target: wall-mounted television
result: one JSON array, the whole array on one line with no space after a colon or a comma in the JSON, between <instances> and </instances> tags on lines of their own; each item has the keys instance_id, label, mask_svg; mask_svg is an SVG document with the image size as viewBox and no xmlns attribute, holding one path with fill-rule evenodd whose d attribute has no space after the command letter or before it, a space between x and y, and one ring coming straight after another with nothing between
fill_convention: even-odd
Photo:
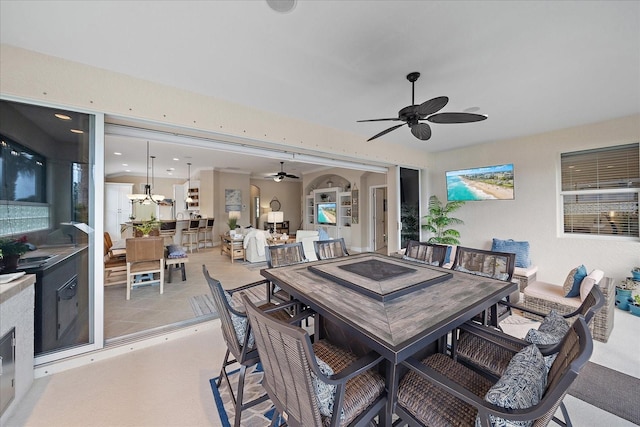
<instances>
[{"instance_id":1,"label":"wall-mounted television","mask_svg":"<svg viewBox=\"0 0 640 427\"><path fill-rule=\"evenodd\" d=\"M446 172L447 201L453 201L504 200L511 200L515 198L514 189L514 168L513 164L500 165L472 168Z\"/></svg>"},{"instance_id":2,"label":"wall-mounted television","mask_svg":"<svg viewBox=\"0 0 640 427\"><path fill-rule=\"evenodd\" d=\"M316 205L317 218L316 219L317 224L326 225L337 225L337 217L336 202L321 202Z\"/></svg>"}]
</instances>

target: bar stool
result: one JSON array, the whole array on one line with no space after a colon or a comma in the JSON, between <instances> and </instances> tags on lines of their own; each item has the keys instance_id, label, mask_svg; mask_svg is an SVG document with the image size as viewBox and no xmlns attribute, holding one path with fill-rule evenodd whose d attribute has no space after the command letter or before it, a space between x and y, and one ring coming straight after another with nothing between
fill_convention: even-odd
<instances>
[{"instance_id":1,"label":"bar stool","mask_svg":"<svg viewBox=\"0 0 640 427\"><path fill-rule=\"evenodd\" d=\"M195 245L197 251L198 249L198 238L200 219L193 219L189 221L189 227L182 230L182 237L181 246L188 246L191 253L193 252L193 246ZM188 242L185 244L185 238L188 238Z\"/></svg>"},{"instance_id":2,"label":"bar stool","mask_svg":"<svg viewBox=\"0 0 640 427\"><path fill-rule=\"evenodd\" d=\"M214 246L213 241L213 229L215 218L205 219L201 220L199 229L198 234L198 246L202 242L205 249L207 246L207 242L210 242L212 247ZM208 233L210 233L208 238L207 235ZM202 237L199 236L202 235Z\"/></svg>"}]
</instances>

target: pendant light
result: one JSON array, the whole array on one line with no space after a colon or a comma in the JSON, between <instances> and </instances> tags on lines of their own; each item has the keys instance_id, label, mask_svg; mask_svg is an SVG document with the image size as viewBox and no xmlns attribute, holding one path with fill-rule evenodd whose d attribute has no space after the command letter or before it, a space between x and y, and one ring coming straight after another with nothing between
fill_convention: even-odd
<instances>
[{"instance_id":1,"label":"pendant light","mask_svg":"<svg viewBox=\"0 0 640 427\"><path fill-rule=\"evenodd\" d=\"M188 167L188 183L187 196L185 200L186 203L188 204L193 203L193 199L190 194L191 187L190 182L190 172L191 162L187 163Z\"/></svg>"},{"instance_id":2,"label":"pendant light","mask_svg":"<svg viewBox=\"0 0 640 427\"><path fill-rule=\"evenodd\" d=\"M152 194L152 185L149 184L149 158L151 158L152 164L152 183L154 179L153 167L155 156L149 156L149 141L147 141L147 151L146 164L147 168L146 175L146 183L144 189L144 194L136 193L138 194L128 194L127 196L133 203L137 203L145 205L148 205L152 203L158 204L161 201L165 199L164 195L156 195Z\"/></svg>"}]
</instances>

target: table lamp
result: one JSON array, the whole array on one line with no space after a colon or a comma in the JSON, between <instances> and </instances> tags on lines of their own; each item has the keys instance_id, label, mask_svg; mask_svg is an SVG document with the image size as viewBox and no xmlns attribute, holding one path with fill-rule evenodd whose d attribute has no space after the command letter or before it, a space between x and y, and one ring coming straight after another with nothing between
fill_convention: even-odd
<instances>
[{"instance_id":1,"label":"table lamp","mask_svg":"<svg viewBox=\"0 0 640 427\"><path fill-rule=\"evenodd\" d=\"M276 227L276 223L280 223L283 222L284 217L284 213L281 211L271 211L273 212L268 212L267 217L267 222L269 223L273 223L273 227L271 231L272 233L275 232Z\"/></svg>"}]
</instances>

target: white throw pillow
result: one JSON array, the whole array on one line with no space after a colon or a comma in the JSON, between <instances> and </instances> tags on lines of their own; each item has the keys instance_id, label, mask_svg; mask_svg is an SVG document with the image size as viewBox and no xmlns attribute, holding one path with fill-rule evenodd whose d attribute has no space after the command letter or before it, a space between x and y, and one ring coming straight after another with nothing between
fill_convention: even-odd
<instances>
[{"instance_id":1,"label":"white throw pillow","mask_svg":"<svg viewBox=\"0 0 640 427\"><path fill-rule=\"evenodd\" d=\"M593 270L590 274L583 279L580 286L580 295L581 301L584 301L594 285L599 283L604 276L604 272L600 270Z\"/></svg>"}]
</instances>

